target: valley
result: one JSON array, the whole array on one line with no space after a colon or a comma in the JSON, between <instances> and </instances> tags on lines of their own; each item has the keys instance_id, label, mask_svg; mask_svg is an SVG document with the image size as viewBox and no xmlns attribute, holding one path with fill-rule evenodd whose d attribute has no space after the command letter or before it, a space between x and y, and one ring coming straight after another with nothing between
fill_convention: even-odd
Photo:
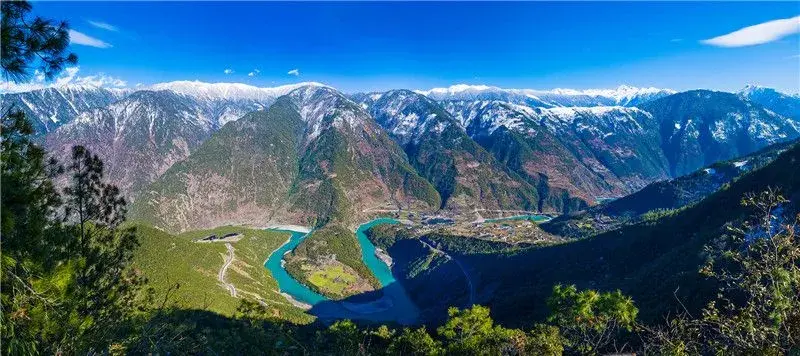
<instances>
[{"instance_id":1,"label":"valley","mask_svg":"<svg viewBox=\"0 0 800 356\"><path fill-rule=\"evenodd\" d=\"M1 1L0 86L0 355L425 355L429 356L800 355L800 111L799 72L800 16L794 3L703 2L62 2Z\"/></svg>"},{"instance_id":2,"label":"valley","mask_svg":"<svg viewBox=\"0 0 800 356\"><path fill-rule=\"evenodd\" d=\"M265 233L282 235L285 243L264 245L256 257L251 238L205 248L171 247L177 253L201 254L208 265L182 264L199 281L218 273L214 297L225 299L200 303L201 290L176 293L188 306L230 314L237 298L262 303L279 318L297 321L351 319L373 322L432 323L443 320L447 306L480 304L492 301L501 285L486 284L484 273L472 259L485 254L513 255L583 243L584 239L675 214L774 160L800 135L798 117L763 97L773 92L748 89L737 95L703 90L679 92L664 89L623 87L607 91L541 91L460 85L427 91L396 90L349 95L320 83L306 83L274 88L194 82L172 82L125 93L68 88L62 101L85 95L81 113L61 112L63 119L42 124L42 141L54 157L62 156L73 143L86 144L108 163L109 177L133 202L129 217L150 234L158 233L177 241L187 234L239 226L250 231L256 227L269 227ZM33 116L44 111L34 106L60 89L35 92L4 95L3 105L25 105ZM220 265L212 269L209 254L219 249ZM262 275L270 281L262 286L248 280ZM153 280L169 291L168 284L157 272ZM260 258L264 272L249 271ZM799 99L779 95L780 103ZM771 111L749 97L777 108ZM149 245L139 253L149 260Z\"/></svg>"}]
</instances>

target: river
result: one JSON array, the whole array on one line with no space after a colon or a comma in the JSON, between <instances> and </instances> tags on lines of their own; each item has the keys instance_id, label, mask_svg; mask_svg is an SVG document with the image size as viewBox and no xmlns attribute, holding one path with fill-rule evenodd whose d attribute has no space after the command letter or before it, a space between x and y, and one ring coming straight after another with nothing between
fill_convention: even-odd
<instances>
[{"instance_id":1,"label":"river","mask_svg":"<svg viewBox=\"0 0 800 356\"><path fill-rule=\"evenodd\" d=\"M289 232L291 236L287 242L272 253L266 261L265 266L276 280L281 291L297 301L311 306L308 312L322 319L344 319L365 320L379 322L396 322L402 324L413 324L417 322L419 313L417 308L411 300L402 286L394 277L389 266L375 255L376 248L366 236L365 231L376 225L382 224L399 223L395 219L381 218L360 225L356 231L356 236L362 251L362 259L371 272L376 276L382 287L379 293L367 293L340 301L332 300L316 292L294 279L284 268L282 263L284 255L296 247L314 231L307 233L282 229L271 229L275 231Z\"/></svg>"},{"instance_id":2,"label":"river","mask_svg":"<svg viewBox=\"0 0 800 356\"><path fill-rule=\"evenodd\" d=\"M553 219L549 216L545 215L533 214L535 215L519 215L507 217L490 219L485 219L485 222L496 222L512 220L528 220L539 223L540 222L545 222Z\"/></svg>"}]
</instances>

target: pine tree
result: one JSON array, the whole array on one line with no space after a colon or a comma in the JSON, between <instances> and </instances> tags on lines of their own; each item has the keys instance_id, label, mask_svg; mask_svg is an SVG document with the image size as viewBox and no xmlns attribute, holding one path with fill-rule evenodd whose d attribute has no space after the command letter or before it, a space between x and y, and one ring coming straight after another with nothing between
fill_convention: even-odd
<instances>
[{"instance_id":1,"label":"pine tree","mask_svg":"<svg viewBox=\"0 0 800 356\"><path fill-rule=\"evenodd\" d=\"M66 52L70 41L68 24L64 21L57 23L52 20L30 15L32 7L27 1L3 1L0 5L2 16L0 34L0 50L3 54L0 59L4 79L19 83L27 81L31 78L31 71L43 74L46 79L52 79L68 65L73 65L77 63L77 55Z\"/></svg>"}]
</instances>

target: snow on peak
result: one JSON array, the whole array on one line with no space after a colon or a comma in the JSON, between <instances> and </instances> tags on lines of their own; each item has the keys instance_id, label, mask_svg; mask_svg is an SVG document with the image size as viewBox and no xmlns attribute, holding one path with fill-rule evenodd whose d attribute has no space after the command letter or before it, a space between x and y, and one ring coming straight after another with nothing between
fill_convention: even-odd
<instances>
[{"instance_id":1,"label":"snow on peak","mask_svg":"<svg viewBox=\"0 0 800 356\"><path fill-rule=\"evenodd\" d=\"M588 89L582 90L558 88L549 90L529 89L508 89L484 85L457 84L444 88L434 88L427 90L416 90L415 92L425 95L437 100L474 100L480 97L485 98L490 94L514 98L510 101L515 101L532 99L536 101L542 101L543 106L575 106L574 102L585 106L585 100L581 102L574 98L578 97L591 98L603 98L607 105L629 105L638 98L649 97L656 95L666 95L676 93L674 90L651 87L643 88L622 85L614 89Z\"/></svg>"},{"instance_id":2,"label":"snow on peak","mask_svg":"<svg viewBox=\"0 0 800 356\"><path fill-rule=\"evenodd\" d=\"M314 82L305 82L274 87L258 87L241 83L209 83L197 81L174 81L172 82L160 83L150 86L149 89L154 90L169 90L182 95L198 98L216 100L246 99L255 100L270 100L286 94L297 88L308 86L324 86L326 85Z\"/></svg>"},{"instance_id":3,"label":"snow on peak","mask_svg":"<svg viewBox=\"0 0 800 356\"><path fill-rule=\"evenodd\" d=\"M619 101L626 98L630 98L641 95L649 95L663 93L671 94L676 93L676 91L669 89L650 87L646 88L642 88L625 85L621 85L615 89L588 89L584 90L564 89L559 88L551 90L550 93L565 95L575 95L600 96L613 98Z\"/></svg>"},{"instance_id":4,"label":"snow on peak","mask_svg":"<svg viewBox=\"0 0 800 356\"><path fill-rule=\"evenodd\" d=\"M545 115L550 115L561 120L570 122L580 115L596 117L607 116L631 117L633 115L641 115L650 116L650 114L640 109L634 107L612 106L600 106L596 107L565 107L545 108L540 111Z\"/></svg>"},{"instance_id":5,"label":"snow on peak","mask_svg":"<svg viewBox=\"0 0 800 356\"><path fill-rule=\"evenodd\" d=\"M433 88L427 91L421 90L415 90L415 92L425 95L454 95L466 92L498 91L504 91L501 88L483 85L456 84L450 86L446 88Z\"/></svg>"}]
</instances>

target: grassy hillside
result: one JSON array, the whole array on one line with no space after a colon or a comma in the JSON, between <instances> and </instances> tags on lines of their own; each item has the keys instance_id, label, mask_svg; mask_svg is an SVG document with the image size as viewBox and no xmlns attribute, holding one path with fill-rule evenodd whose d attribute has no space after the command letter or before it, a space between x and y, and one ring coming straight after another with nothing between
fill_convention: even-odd
<instances>
[{"instance_id":1,"label":"grassy hillside","mask_svg":"<svg viewBox=\"0 0 800 356\"><path fill-rule=\"evenodd\" d=\"M269 254L286 241L289 233L283 233L229 226L208 230L192 231L177 235L171 235L143 224L136 225L141 246L136 250L132 267L140 270L148 279L148 286L154 288L158 302L163 301L169 291L168 304L173 304L181 308L206 310L229 316L233 315L240 302L239 298L264 301L274 316L297 323L309 323L314 318L293 306L279 293L277 283L263 265ZM245 234L241 240L231 243L234 248L234 261L228 269L224 280L236 287L239 299L232 297L229 291L218 282L217 275L228 253L224 242L198 243L192 241L213 234L219 236L234 232Z\"/></svg>"}]
</instances>

